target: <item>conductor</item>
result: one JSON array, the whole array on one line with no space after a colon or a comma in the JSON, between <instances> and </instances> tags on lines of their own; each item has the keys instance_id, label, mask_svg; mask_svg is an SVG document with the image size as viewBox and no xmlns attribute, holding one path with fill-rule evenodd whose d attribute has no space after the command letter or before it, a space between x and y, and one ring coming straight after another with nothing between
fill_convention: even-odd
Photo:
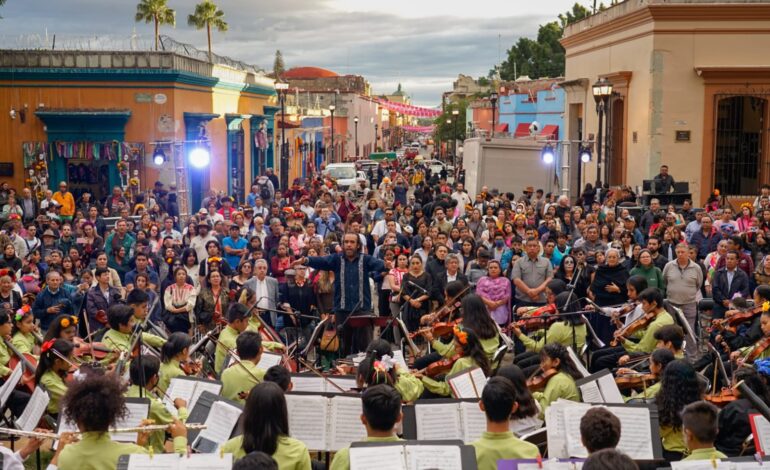
<instances>
[{"instance_id":1,"label":"conductor","mask_svg":"<svg viewBox=\"0 0 770 470\"><path fill-rule=\"evenodd\" d=\"M662 165L660 168L660 173L653 178L652 194L666 194L670 193L673 187L675 182L672 176L668 173L669 169L667 165Z\"/></svg>"},{"instance_id":2,"label":"conductor","mask_svg":"<svg viewBox=\"0 0 770 470\"><path fill-rule=\"evenodd\" d=\"M344 235L342 252L320 257L304 257L295 261L294 265L306 265L316 269L334 272L334 302L333 309L338 327L341 328L342 354L347 355L365 350L372 338L372 327L355 328L346 320L351 316L372 315L371 293L369 278L371 274L385 271L392 268L392 263L378 259L369 255L362 254L360 237L355 233L349 232Z\"/></svg>"}]
</instances>

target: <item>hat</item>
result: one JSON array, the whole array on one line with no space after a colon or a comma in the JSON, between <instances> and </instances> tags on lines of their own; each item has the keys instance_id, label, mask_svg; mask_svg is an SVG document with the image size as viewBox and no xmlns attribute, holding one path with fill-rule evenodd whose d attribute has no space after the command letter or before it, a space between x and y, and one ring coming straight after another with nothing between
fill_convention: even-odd
<instances>
[{"instance_id":1,"label":"hat","mask_svg":"<svg viewBox=\"0 0 770 470\"><path fill-rule=\"evenodd\" d=\"M234 228L236 230L240 230L240 227L235 224L231 224L229 227L229 229L231 232Z\"/></svg>"},{"instance_id":2,"label":"hat","mask_svg":"<svg viewBox=\"0 0 770 470\"><path fill-rule=\"evenodd\" d=\"M403 227L403 231L409 234L412 234L413 232L413 230L412 226L408 225L406 225Z\"/></svg>"},{"instance_id":3,"label":"hat","mask_svg":"<svg viewBox=\"0 0 770 470\"><path fill-rule=\"evenodd\" d=\"M208 229L212 228L207 220L202 220L198 222L197 227L204 227Z\"/></svg>"},{"instance_id":4,"label":"hat","mask_svg":"<svg viewBox=\"0 0 770 470\"><path fill-rule=\"evenodd\" d=\"M534 187L532 186L528 186L524 189L524 193L534 193Z\"/></svg>"},{"instance_id":5,"label":"hat","mask_svg":"<svg viewBox=\"0 0 770 470\"><path fill-rule=\"evenodd\" d=\"M154 185L156 186L154 187L162 187L165 185L160 181L156 181Z\"/></svg>"},{"instance_id":6,"label":"hat","mask_svg":"<svg viewBox=\"0 0 770 470\"><path fill-rule=\"evenodd\" d=\"M634 217L630 215L626 215L628 216L623 217L623 220L628 221L635 221Z\"/></svg>"},{"instance_id":7,"label":"hat","mask_svg":"<svg viewBox=\"0 0 770 470\"><path fill-rule=\"evenodd\" d=\"M198 212L198 214L208 214L208 213L207 209L203 208L201 208Z\"/></svg>"},{"instance_id":8,"label":"hat","mask_svg":"<svg viewBox=\"0 0 770 470\"><path fill-rule=\"evenodd\" d=\"M54 233L51 229L46 229L42 235L42 237L50 237L55 238L55 234Z\"/></svg>"},{"instance_id":9,"label":"hat","mask_svg":"<svg viewBox=\"0 0 770 470\"><path fill-rule=\"evenodd\" d=\"M478 258L489 259L490 257L490 253L486 250L480 250L478 254Z\"/></svg>"}]
</instances>

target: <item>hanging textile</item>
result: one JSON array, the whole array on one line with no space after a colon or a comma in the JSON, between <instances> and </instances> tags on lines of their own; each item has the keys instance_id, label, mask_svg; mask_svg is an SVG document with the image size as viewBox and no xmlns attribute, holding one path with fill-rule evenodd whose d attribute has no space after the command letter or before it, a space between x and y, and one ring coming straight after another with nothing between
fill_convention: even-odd
<instances>
[{"instance_id":1,"label":"hanging textile","mask_svg":"<svg viewBox=\"0 0 770 470\"><path fill-rule=\"evenodd\" d=\"M97 142L81 141L77 142L57 141L52 144L55 148L58 155L66 159L103 160L124 160L135 161L143 156L145 152L144 143L122 142L117 141L105 142ZM24 145L31 144L49 144L38 142L29 142Z\"/></svg>"},{"instance_id":2,"label":"hanging textile","mask_svg":"<svg viewBox=\"0 0 770 470\"><path fill-rule=\"evenodd\" d=\"M394 102L382 99L376 99L376 102L381 106L391 111L406 115L427 118L440 116L441 112L440 110L422 107L401 103Z\"/></svg>"}]
</instances>

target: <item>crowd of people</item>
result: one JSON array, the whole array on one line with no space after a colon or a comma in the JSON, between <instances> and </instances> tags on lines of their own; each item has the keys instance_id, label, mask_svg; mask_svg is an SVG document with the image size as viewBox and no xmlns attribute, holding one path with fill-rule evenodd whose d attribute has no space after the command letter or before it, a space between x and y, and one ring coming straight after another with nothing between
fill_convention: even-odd
<instances>
[{"instance_id":1,"label":"crowd of people","mask_svg":"<svg viewBox=\"0 0 770 470\"><path fill-rule=\"evenodd\" d=\"M384 163L355 185L344 189L322 172L283 188L272 170L257 178L246 197L210 191L191 215L179 214L176 188L161 183L135 197L117 187L101 201L86 193L75 196L64 181L38 201L29 189L0 184L0 335L0 372L7 380L14 355L33 356L36 368L32 389L22 384L8 398L9 413L20 416L36 383L52 396L47 411L53 417L63 412L84 434L78 443L68 436L61 441L51 465L63 468L113 469L120 453L184 451L187 402L176 400L171 411L156 398L150 414L155 423L169 424L168 432L141 433L139 445L114 444L104 433L126 412L123 397L163 395L173 377L185 375L193 343L214 339L213 355L203 357L202 368L223 382L222 395L243 404L242 435L223 445L246 469L249 462L271 462L279 468L322 468L303 443L290 437L284 392L290 390L295 353L309 345L314 366L327 373L353 354L364 354L355 373L362 393L363 419L370 441L395 440L403 403L455 396L445 377L478 367L489 379L480 396L488 430L474 445L479 469L494 469L499 458L536 458L541 450L518 437L542 426L545 410L557 400L582 400L576 384L582 364L593 373L609 368L617 377L645 374L651 380L622 389L628 399L656 403L665 460L725 458L744 454L751 429L748 416L756 407L736 390L717 410L714 397L741 380L770 405L770 330L770 186L763 186L755 199L734 207L714 192L702 209L688 199L680 206L661 204L674 181L665 167L655 181L660 195L642 209L629 189L587 184L577 201L529 186L520 193L482 186L476 195L466 192L462 175L435 174L415 161ZM615 449L621 428L611 413L597 409L585 415L584 445L592 454L584 468L636 469L636 464ZM89 373L71 383L65 378L82 355L95 356L94 341L104 350L100 360L106 371ZM265 350L283 355L282 365L263 370L256 366ZM127 360L138 339L157 354ZM350 468L345 449L331 461L331 469ZM405 349L409 367L394 365L394 350ZM128 370L127 382L110 372ZM28 450L7 458L24 459Z\"/></svg>"}]
</instances>

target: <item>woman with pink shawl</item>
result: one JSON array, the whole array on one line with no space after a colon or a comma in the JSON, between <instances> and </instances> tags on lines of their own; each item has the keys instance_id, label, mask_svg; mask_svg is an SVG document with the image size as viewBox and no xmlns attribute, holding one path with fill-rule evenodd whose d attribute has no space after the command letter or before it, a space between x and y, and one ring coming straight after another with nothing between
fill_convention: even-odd
<instances>
[{"instance_id":1,"label":"woman with pink shawl","mask_svg":"<svg viewBox=\"0 0 770 470\"><path fill-rule=\"evenodd\" d=\"M512 292L511 283L506 277L502 276L502 269L498 260L490 260L488 264L488 275L480 278L476 286L476 294L480 296L486 305L490 315L496 323L502 325L506 324L510 321L511 309L510 301Z\"/></svg>"}]
</instances>

